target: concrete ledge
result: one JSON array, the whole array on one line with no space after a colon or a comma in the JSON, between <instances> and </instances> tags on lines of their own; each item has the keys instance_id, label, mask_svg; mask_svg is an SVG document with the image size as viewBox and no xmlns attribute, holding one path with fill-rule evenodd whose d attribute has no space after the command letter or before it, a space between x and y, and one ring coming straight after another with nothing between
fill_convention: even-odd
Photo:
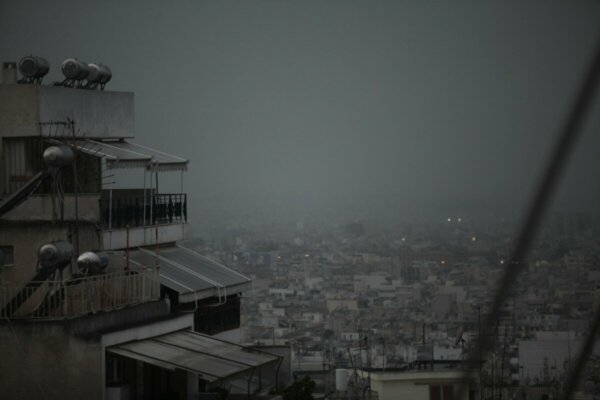
<instances>
[{"instance_id":1,"label":"concrete ledge","mask_svg":"<svg viewBox=\"0 0 600 400\"><path fill-rule=\"evenodd\" d=\"M187 223L178 222L171 224L164 224L158 225L158 244L171 243L184 240L187 235ZM156 226L148 226L144 227L129 228L129 248L155 245L157 243L156 236ZM103 241L105 250L116 250L125 249L127 245L127 231L125 228L113 229L111 231L107 229L103 230Z\"/></svg>"},{"instance_id":2,"label":"concrete ledge","mask_svg":"<svg viewBox=\"0 0 600 400\"><path fill-rule=\"evenodd\" d=\"M147 323L148 322L166 318L170 312L170 306L168 300L160 300L140 304L116 310L109 311L81 317L69 320L68 325L72 333L78 336L89 336L100 337L103 333Z\"/></svg>"},{"instance_id":3,"label":"concrete ledge","mask_svg":"<svg viewBox=\"0 0 600 400\"><path fill-rule=\"evenodd\" d=\"M130 342L136 340L141 340L157 336L184 329L193 329L193 325L194 313L186 313L172 318L122 330L104 334L101 339L103 346L107 347L122 343Z\"/></svg>"}]
</instances>

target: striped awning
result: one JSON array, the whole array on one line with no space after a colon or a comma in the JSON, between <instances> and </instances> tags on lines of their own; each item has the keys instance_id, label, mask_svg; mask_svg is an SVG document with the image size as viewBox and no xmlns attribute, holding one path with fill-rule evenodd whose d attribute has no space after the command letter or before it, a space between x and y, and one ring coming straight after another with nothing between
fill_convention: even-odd
<instances>
[{"instance_id":1,"label":"striped awning","mask_svg":"<svg viewBox=\"0 0 600 400\"><path fill-rule=\"evenodd\" d=\"M174 171L187 169L188 160L183 158L165 153L148 147L122 140L103 140L103 141L87 139L79 142L74 146L80 151L95 156L103 158L106 162L107 168L113 169L122 168L144 168L154 171Z\"/></svg>"},{"instance_id":2,"label":"striped awning","mask_svg":"<svg viewBox=\"0 0 600 400\"><path fill-rule=\"evenodd\" d=\"M281 357L276 355L243 346L189 330L185 330L147 339L133 341L107 348L108 352L140 361L170 370L178 369L196 373L202 379L209 382L213 382L231 378L247 373L256 368L280 362Z\"/></svg>"}]
</instances>

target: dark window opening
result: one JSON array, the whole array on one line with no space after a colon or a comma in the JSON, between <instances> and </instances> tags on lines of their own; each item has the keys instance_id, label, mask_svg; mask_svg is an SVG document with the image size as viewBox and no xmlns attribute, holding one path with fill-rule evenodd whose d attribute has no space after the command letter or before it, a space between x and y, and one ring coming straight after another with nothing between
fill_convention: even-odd
<instances>
[{"instance_id":1,"label":"dark window opening","mask_svg":"<svg viewBox=\"0 0 600 400\"><path fill-rule=\"evenodd\" d=\"M220 305L214 303L214 299L211 300L212 304L207 303L199 304L194 316L194 321L195 331L211 335L230 330L236 329L240 327L240 298L236 295L228 296L225 303Z\"/></svg>"},{"instance_id":2,"label":"dark window opening","mask_svg":"<svg viewBox=\"0 0 600 400\"><path fill-rule=\"evenodd\" d=\"M12 266L14 265L14 250L13 246L10 246L0 245L0 265L1 267Z\"/></svg>"}]
</instances>

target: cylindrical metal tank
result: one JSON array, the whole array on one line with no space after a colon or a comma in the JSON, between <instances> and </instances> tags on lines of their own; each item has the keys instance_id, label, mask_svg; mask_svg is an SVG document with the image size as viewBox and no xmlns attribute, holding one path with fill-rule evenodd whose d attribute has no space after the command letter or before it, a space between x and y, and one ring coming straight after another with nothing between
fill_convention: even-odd
<instances>
[{"instance_id":1,"label":"cylindrical metal tank","mask_svg":"<svg viewBox=\"0 0 600 400\"><path fill-rule=\"evenodd\" d=\"M46 163L51 166L59 167L63 167L71 164L73 159L73 152L69 146L51 146L46 148L43 154L43 158Z\"/></svg>"},{"instance_id":2,"label":"cylindrical metal tank","mask_svg":"<svg viewBox=\"0 0 600 400\"><path fill-rule=\"evenodd\" d=\"M111 80L112 74L111 70L106 66L101 64L91 63L89 65L88 63L89 73L86 79L90 82L104 84Z\"/></svg>"},{"instance_id":3,"label":"cylindrical metal tank","mask_svg":"<svg viewBox=\"0 0 600 400\"><path fill-rule=\"evenodd\" d=\"M346 369L336 369L335 374L335 383L336 391L347 391L349 379L350 375L348 370Z\"/></svg>"},{"instance_id":4,"label":"cylindrical metal tank","mask_svg":"<svg viewBox=\"0 0 600 400\"><path fill-rule=\"evenodd\" d=\"M69 79L77 80L81 80L86 79L90 71L87 63L73 58L69 58L63 61L61 69L65 77Z\"/></svg>"},{"instance_id":5,"label":"cylindrical metal tank","mask_svg":"<svg viewBox=\"0 0 600 400\"><path fill-rule=\"evenodd\" d=\"M40 265L44 268L53 267L57 267L68 264L73 254L73 247L68 241L58 241L51 243L42 245L38 251L38 258Z\"/></svg>"},{"instance_id":6,"label":"cylindrical metal tank","mask_svg":"<svg viewBox=\"0 0 600 400\"><path fill-rule=\"evenodd\" d=\"M109 261L108 256L103 252L93 252L89 251L83 253L78 257L77 262L78 267L82 270L87 270L89 274L94 274L99 273L105 270L108 265Z\"/></svg>"},{"instance_id":7,"label":"cylindrical metal tank","mask_svg":"<svg viewBox=\"0 0 600 400\"><path fill-rule=\"evenodd\" d=\"M49 69L49 65L46 59L40 57L32 56L28 56L22 58L19 62L19 69L22 75L29 78L40 78L44 76L48 73Z\"/></svg>"}]
</instances>

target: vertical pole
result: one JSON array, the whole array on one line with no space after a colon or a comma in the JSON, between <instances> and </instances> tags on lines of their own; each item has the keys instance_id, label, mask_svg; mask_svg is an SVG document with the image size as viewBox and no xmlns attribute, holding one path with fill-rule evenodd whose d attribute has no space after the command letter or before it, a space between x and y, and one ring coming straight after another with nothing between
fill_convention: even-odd
<instances>
[{"instance_id":1,"label":"vertical pole","mask_svg":"<svg viewBox=\"0 0 600 400\"><path fill-rule=\"evenodd\" d=\"M144 169L143 188L143 226L145 231L146 221L146 169Z\"/></svg>"},{"instance_id":2,"label":"vertical pole","mask_svg":"<svg viewBox=\"0 0 600 400\"><path fill-rule=\"evenodd\" d=\"M482 366L482 354L481 321L481 307L479 304L478 309L478 329L479 357L479 373L480 399L483 394L483 382L482 371L483 367Z\"/></svg>"},{"instance_id":3,"label":"vertical pole","mask_svg":"<svg viewBox=\"0 0 600 400\"><path fill-rule=\"evenodd\" d=\"M155 233L156 257L156 264L155 264L157 271L159 268L159 239L158 226L159 225L155 224Z\"/></svg>"},{"instance_id":4,"label":"vertical pole","mask_svg":"<svg viewBox=\"0 0 600 400\"><path fill-rule=\"evenodd\" d=\"M129 240L130 236L129 225L128 223L126 226L126 257L125 270L126 272L129 271Z\"/></svg>"},{"instance_id":5,"label":"vertical pole","mask_svg":"<svg viewBox=\"0 0 600 400\"><path fill-rule=\"evenodd\" d=\"M158 168L155 168L155 174L156 192L158 195L158 189L159 191L158 186L159 188L158 183Z\"/></svg>"},{"instance_id":6,"label":"vertical pole","mask_svg":"<svg viewBox=\"0 0 600 400\"><path fill-rule=\"evenodd\" d=\"M75 253L77 257L79 254L79 225L78 191L77 168L77 162L76 164L77 156L77 151L74 151L73 160L73 180L75 203ZM71 131L74 143L73 149L76 150L75 141L75 122L70 119Z\"/></svg>"},{"instance_id":7,"label":"vertical pole","mask_svg":"<svg viewBox=\"0 0 600 400\"><path fill-rule=\"evenodd\" d=\"M150 212L150 225L153 225L154 223L153 211L154 201L154 196L152 184L152 180L151 171L150 174L150 201L151 205Z\"/></svg>"},{"instance_id":8,"label":"vertical pole","mask_svg":"<svg viewBox=\"0 0 600 400\"><path fill-rule=\"evenodd\" d=\"M109 224L108 226L110 231L112 228L112 210L113 202L112 195L113 193L112 186L109 190Z\"/></svg>"},{"instance_id":9,"label":"vertical pole","mask_svg":"<svg viewBox=\"0 0 600 400\"><path fill-rule=\"evenodd\" d=\"M179 198L180 206L180 214L179 216L182 223L184 223L183 212L183 174L184 172L182 168L180 176L180 194Z\"/></svg>"}]
</instances>

